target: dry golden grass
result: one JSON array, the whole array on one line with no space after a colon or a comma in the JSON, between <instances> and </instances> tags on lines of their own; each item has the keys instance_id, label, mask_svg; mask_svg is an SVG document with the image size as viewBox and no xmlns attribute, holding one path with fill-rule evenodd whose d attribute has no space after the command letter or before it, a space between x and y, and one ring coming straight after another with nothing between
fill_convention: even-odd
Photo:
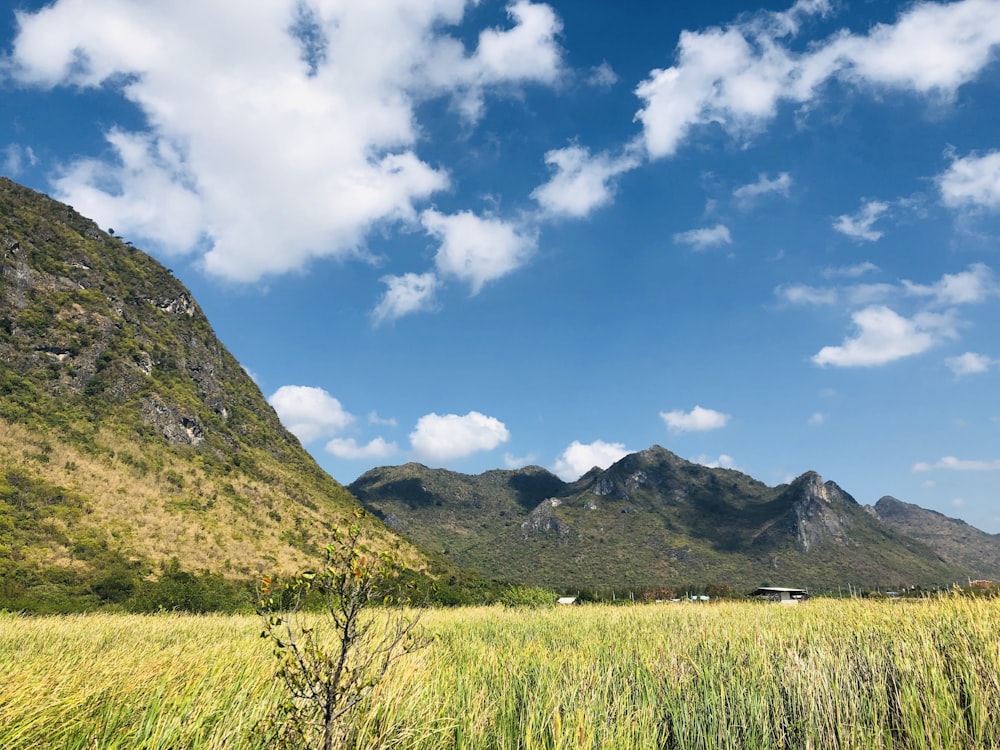
<instances>
[{"instance_id":1,"label":"dry golden grass","mask_svg":"<svg viewBox=\"0 0 1000 750\"><path fill-rule=\"evenodd\" d=\"M194 454L188 456L165 445L130 445L109 431L101 431L94 440L103 450L91 453L59 440L47 441L35 431L0 419L0 471L19 466L49 483L65 488L86 498L86 511L70 534L92 532L107 538L110 546L121 547L137 557L157 563L177 556L185 569L217 572L234 576L255 576L265 572L300 570L315 562L315 557L330 540L332 525L342 524L349 509L313 499L314 508L300 501L309 497L306 488L295 497L287 490L300 484L293 469L284 467L263 453L254 458L274 478L270 485L239 472L205 471ZM27 550L27 557L43 564L75 565L66 545ZM404 545L404 561L418 560L414 551ZM298 538L294 545L287 537L291 531Z\"/></svg>"},{"instance_id":2,"label":"dry golden grass","mask_svg":"<svg viewBox=\"0 0 1000 750\"><path fill-rule=\"evenodd\" d=\"M813 601L799 608L752 603L565 608L530 611L484 608L425 611L422 624L434 644L398 662L361 712L355 731L357 748L549 750L663 748L679 750L805 748L849 750L987 750L1000 747L1000 601L950 598L919 602ZM264 748L268 738L255 728L280 695L270 677L275 666L255 617L91 616L60 618L0 617L0 656L9 673L0 685L0 747L10 750L33 748Z\"/></svg>"}]
</instances>

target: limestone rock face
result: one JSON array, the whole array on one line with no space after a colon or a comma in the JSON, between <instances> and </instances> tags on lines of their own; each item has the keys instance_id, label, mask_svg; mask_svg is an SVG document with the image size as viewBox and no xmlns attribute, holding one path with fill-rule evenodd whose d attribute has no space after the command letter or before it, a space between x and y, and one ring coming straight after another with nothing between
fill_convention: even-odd
<instances>
[{"instance_id":1,"label":"limestone rock face","mask_svg":"<svg viewBox=\"0 0 1000 750\"><path fill-rule=\"evenodd\" d=\"M852 518L843 511L848 504L858 505L853 499L833 482L824 482L818 474L812 472L805 475L797 481L800 497L793 506L796 523L796 537L799 548L804 552L808 552L824 539L830 539L833 543L842 545L850 543L849 533L852 526Z\"/></svg>"}]
</instances>

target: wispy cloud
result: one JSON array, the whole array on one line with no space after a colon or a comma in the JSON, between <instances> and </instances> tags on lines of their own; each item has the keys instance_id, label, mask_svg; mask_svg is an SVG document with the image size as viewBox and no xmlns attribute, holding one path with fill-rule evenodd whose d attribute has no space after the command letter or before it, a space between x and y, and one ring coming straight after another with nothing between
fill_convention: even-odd
<instances>
[{"instance_id":1,"label":"wispy cloud","mask_svg":"<svg viewBox=\"0 0 1000 750\"><path fill-rule=\"evenodd\" d=\"M985 355L971 352L967 352L958 356L945 359L946 364L952 371L956 377L961 377L976 374L982 374L999 365L1000 361L995 360Z\"/></svg>"},{"instance_id":2,"label":"wispy cloud","mask_svg":"<svg viewBox=\"0 0 1000 750\"><path fill-rule=\"evenodd\" d=\"M1000 459L992 460L970 460L962 459L952 456L946 456L934 463L918 462L911 468L915 472L923 472L935 470L976 471L1000 471Z\"/></svg>"},{"instance_id":3,"label":"wispy cloud","mask_svg":"<svg viewBox=\"0 0 1000 750\"><path fill-rule=\"evenodd\" d=\"M828 267L823 270L822 275L827 278L858 278L868 273L876 272L880 270L878 266L868 260L854 265L843 267Z\"/></svg>"},{"instance_id":4,"label":"wispy cloud","mask_svg":"<svg viewBox=\"0 0 1000 750\"><path fill-rule=\"evenodd\" d=\"M902 283L909 294L926 298L935 306L947 306L982 302L989 297L997 296L1000 290L992 270L984 264L979 263L971 265L968 270L953 274L946 274L937 282L928 286L906 281Z\"/></svg>"},{"instance_id":5,"label":"wispy cloud","mask_svg":"<svg viewBox=\"0 0 1000 750\"><path fill-rule=\"evenodd\" d=\"M765 173L760 174L756 182L741 186L733 191L733 196L741 207L745 209L750 207L759 199L768 195L779 195L788 198L793 180L788 172L782 172L776 177L770 180Z\"/></svg>"},{"instance_id":6,"label":"wispy cloud","mask_svg":"<svg viewBox=\"0 0 1000 750\"><path fill-rule=\"evenodd\" d=\"M965 271L944 275L936 282L924 285L904 279L896 284L850 284L823 286L803 284L784 284L774 290L775 295L785 306L842 307L849 313L855 330L839 345L824 347L810 359L816 366L869 367L881 365L925 352L946 340L957 338L963 323L959 316L960 306L980 303L1000 293L1000 288L991 269L983 264L973 264ZM874 265L867 262L850 268L824 271L824 276L852 278L874 269ZM949 360L949 366L956 370L976 366L977 362L967 357ZM911 308L907 315L898 311L902 308Z\"/></svg>"},{"instance_id":7,"label":"wispy cloud","mask_svg":"<svg viewBox=\"0 0 1000 750\"><path fill-rule=\"evenodd\" d=\"M727 245L733 243L729 228L722 224L718 224L713 227L694 229L674 234L673 239L676 244L690 245L694 250L699 251L722 245Z\"/></svg>"},{"instance_id":8,"label":"wispy cloud","mask_svg":"<svg viewBox=\"0 0 1000 750\"><path fill-rule=\"evenodd\" d=\"M858 212L852 215L842 215L836 218L833 225L835 230L853 239L874 242L878 240L883 236L883 232L877 230L872 227L889 209L889 204L881 201L867 201Z\"/></svg>"},{"instance_id":9,"label":"wispy cloud","mask_svg":"<svg viewBox=\"0 0 1000 750\"><path fill-rule=\"evenodd\" d=\"M372 319L376 325L414 313L433 309L435 305L435 295L440 283L433 271L423 274L409 273L398 276L386 276L381 279L387 288L372 312Z\"/></svg>"}]
</instances>

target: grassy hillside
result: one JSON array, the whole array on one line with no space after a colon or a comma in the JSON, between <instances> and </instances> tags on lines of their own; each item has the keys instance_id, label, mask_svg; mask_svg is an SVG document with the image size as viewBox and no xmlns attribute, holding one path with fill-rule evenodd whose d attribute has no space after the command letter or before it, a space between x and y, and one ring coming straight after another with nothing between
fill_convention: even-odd
<instances>
[{"instance_id":1,"label":"grassy hillside","mask_svg":"<svg viewBox=\"0 0 1000 750\"><path fill-rule=\"evenodd\" d=\"M98 584L110 574L131 582L157 577L167 564L232 579L254 577L264 571L291 570L316 560L334 527L359 508L349 493L323 471L284 427L253 381L219 341L189 291L162 265L63 205L0 178L0 582L0 607L36 600L76 599L86 605L102 599ZM369 534L382 546L399 541L378 522L368 521ZM407 546L403 553L413 565L422 565L422 557Z\"/></svg>"}]
</instances>

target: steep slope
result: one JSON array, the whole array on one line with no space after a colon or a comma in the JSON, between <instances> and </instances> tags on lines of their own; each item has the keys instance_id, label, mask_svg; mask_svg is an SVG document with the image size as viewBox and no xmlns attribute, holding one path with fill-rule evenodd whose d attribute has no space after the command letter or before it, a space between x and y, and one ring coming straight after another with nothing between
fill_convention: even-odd
<instances>
[{"instance_id":1,"label":"steep slope","mask_svg":"<svg viewBox=\"0 0 1000 750\"><path fill-rule=\"evenodd\" d=\"M625 457L605 471L594 470L568 485L538 467L510 472L493 472L475 477L434 470L415 464L371 470L349 487L362 503L403 533L477 571L525 582L566 588L679 586L712 583L746 588L768 582L835 590L840 585L930 585L950 582L962 576L962 570L939 559L929 548L882 524L840 488L810 471L789 485L772 488L737 471L709 468L686 461L658 446ZM516 492L527 482L535 492Z\"/></svg>"},{"instance_id":2,"label":"steep slope","mask_svg":"<svg viewBox=\"0 0 1000 750\"><path fill-rule=\"evenodd\" d=\"M925 544L936 552L944 560L967 570L972 579L1000 580L1000 535L992 535L971 526L965 522L913 504L903 502L891 496L884 496L870 509L882 523Z\"/></svg>"},{"instance_id":3,"label":"steep slope","mask_svg":"<svg viewBox=\"0 0 1000 750\"><path fill-rule=\"evenodd\" d=\"M175 556L182 567L238 576L298 568L315 558L330 537L331 525L340 523L358 507L347 491L322 471L284 427L253 381L219 341L189 291L158 262L59 203L0 178L0 579L8 600L51 586L86 591L86 582L104 566L125 566L144 576ZM372 521L369 533L390 543L390 533Z\"/></svg>"}]
</instances>

